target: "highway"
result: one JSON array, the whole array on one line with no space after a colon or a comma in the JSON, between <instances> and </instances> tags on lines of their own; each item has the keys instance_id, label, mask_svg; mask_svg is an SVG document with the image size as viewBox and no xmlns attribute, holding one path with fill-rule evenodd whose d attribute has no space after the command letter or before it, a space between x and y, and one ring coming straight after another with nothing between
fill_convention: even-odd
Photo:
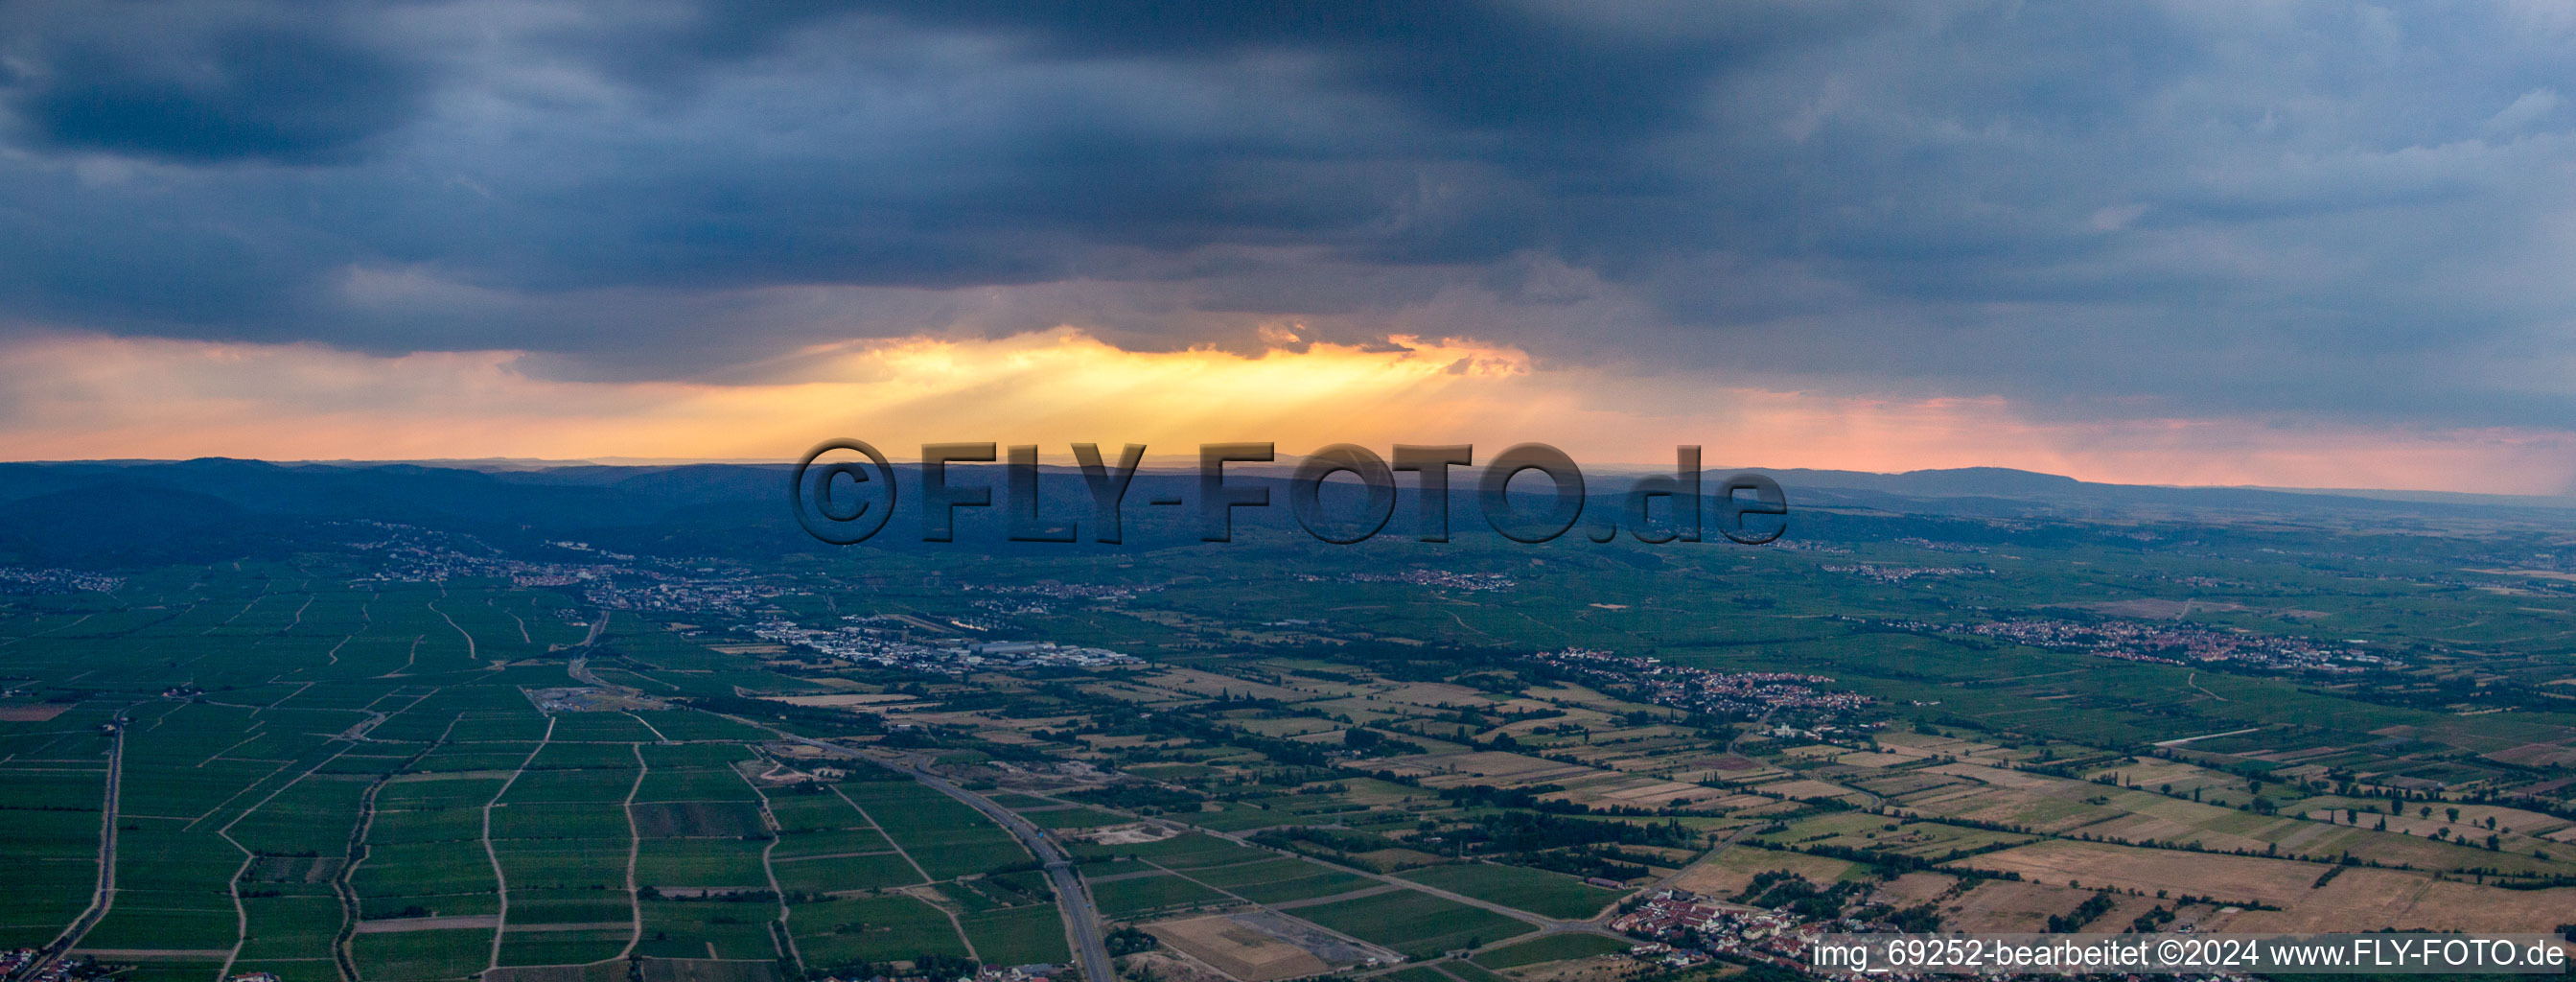
<instances>
[{"instance_id":1,"label":"highway","mask_svg":"<svg viewBox=\"0 0 2576 982\"><path fill-rule=\"evenodd\" d=\"M931 773L911 758L881 753L861 753L850 748L789 733L761 722L729 716L725 717L775 734L783 739L813 747L835 757L855 758L901 772L976 809L1010 832L1044 865L1072 944L1088 982L1117 982L1095 905L1082 884L1069 856L1038 827L995 803ZM607 614L603 613L568 664L568 675L587 685L610 687L587 668L587 651L606 630Z\"/></svg>"},{"instance_id":2,"label":"highway","mask_svg":"<svg viewBox=\"0 0 2576 982\"><path fill-rule=\"evenodd\" d=\"M1086 975L1093 982L1116 982L1094 905L1073 868L1072 860L1042 830L1022 817L977 794L968 791L915 765L911 760L890 761L869 756L911 776L916 780L966 803L1004 827L1043 862Z\"/></svg>"},{"instance_id":3,"label":"highway","mask_svg":"<svg viewBox=\"0 0 2576 982\"><path fill-rule=\"evenodd\" d=\"M1069 856L1036 825L985 798L927 771L913 758L860 752L834 744L780 732L781 737L841 757L855 757L905 774L917 781L969 805L1007 830L1044 864L1077 957L1089 982L1117 982L1093 900L1084 888Z\"/></svg>"},{"instance_id":4,"label":"highway","mask_svg":"<svg viewBox=\"0 0 2576 982\"><path fill-rule=\"evenodd\" d=\"M569 676L578 682L595 687L624 688L609 686L587 668L588 652L604 634L610 617L609 612L603 611L595 622L591 624L585 639L569 648L574 653L567 666Z\"/></svg>"}]
</instances>

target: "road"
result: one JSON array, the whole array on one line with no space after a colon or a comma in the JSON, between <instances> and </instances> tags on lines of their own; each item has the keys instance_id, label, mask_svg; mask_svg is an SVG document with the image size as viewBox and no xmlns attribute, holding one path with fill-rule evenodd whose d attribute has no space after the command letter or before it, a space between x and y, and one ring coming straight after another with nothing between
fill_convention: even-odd
<instances>
[{"instance_id":1,"label":"road","mask_svg":"<svg viewBox=\"0 0 2576 982\"><path fill-rule=\"evenodd\" d=\"M907 761L887 762L922 783L969 804L1015 835L1045 866L1087 977L1096 982L1114 982L1115 977L1095 908L1068 855L1032 823L980 795L976 795Z\"/></svg>"},{"instance_id":2,"label":"road","mask_svg":"<svg viewBox=\"0 0 2576 982\"><path fill-rule=\"evenodd\" d=\"M1037 826L1007 809L926 770L915 757L884 752L868 752L788 733L756 721L734 718L739 722L773 732L784 740L815 748L833 757L860 759L897 771L971 806L1010 832L1043 863L1088 982L1117 982L1095 905L1074 869L1070 857ZM1586 933L1625 939L1602 924L1604 917L1575 921L1548 918L1488 901L1408 881L1324 862L1313 857L1300 857L1331 868L1507 916L1536 928L1541 934ZM1753 825L1737 830L1692 865L1707 862L1745 836ZM1275 852L1236 836L1211 832L1216 838ZM1747 732L1759 729L1772 714L1765 712ZM1731 753L1744 733L1726 746ZM1660 886L1677 876L1679 871L1656 884ZM577 659L575 675L582 675Z\"/></svg>"},{"instance_id":3,"label":"road","mask_svg":"<svg viewBox=\"0 0 2576 982\"><path fill-rule=\"evenodd\" d=\"M1740 841L1747 837L1762 824L1757 822L1737 827L1705 853L1679 869L1656 880L1641 892L1650 892L1668 888L1693 869L1713 863ZM1724 747L1724 754L1735 755L1739 745L1747 737L1762 730L1779 707L1775 705L1767 709L1747 727L1737 732Z\"/></svg>"},{"instance_id":4,"label":"road","mask_svg":"<svg viewBox=\"0 0 2576 982\"><path fill-rule=\"evenodd\" d=\"M1069 856L1038 827L1000 805L925 770L914 758L858 752L841 746L791 734L779 733L785 739L816 748L838 757L855 757L901 772L921 783L968 804L1010 832L1043 864L1088 982L1117 982L1093 900L1084 888Z\"/></svg>"},{"instance_id":5,"label":"road","mask_svg":"<svg viewBox=\"0 0 2576 982\"><path fill-rule=\"evenodd\" d=\"M1424 893L1459 904L1475 907L1531 925L1542 934L1569 933L1588 933L1624 939L1624 935L1609 931L1599 923L1603 918L1598 916L1587 920L1560 920L1418 882L1329 861L1319 857L1265 845L1246 837L1248 833L1231 833L1202 828L1191 830L1241 846L1301 860L1333 870L1375 881L1388 886ZM1294 916L1294 908L1312 901L1290 902L1288 906L1258 905ZM1487 947L1525 939L1527 935L1516 935ZM1142 816L1112 808L1105 809L1142 820Z\"/></svg>"},{"instance_id":6,"label":"road","mask_svg":"<svg viewBox=\"0 0 2576 982\"><path fill-rule=\"evenodd\" d=\"M1564 933L1587 933L1628 941L1628 936L1611 930L1604 924L1612 916L1608 913L1579 921L1553 919L1424 884L1333 863L1315 857L1286 851L1291 856L1356 875L1434 895L1453 902L1480 908L1536 926L1541 935ZM1630 896L1645 894L1668 887L1690 869L1713 861L1760 826L1756 823L1739 827L1698 858L1640 890L1629 891ZM1744 737L1760 731L1778 708L1773 706L1727 743L1723 752L1733 754ZM1236 834L1202 829L1198 831L1241 845L1282 853ZM1486 945L1487 950L1528 939L1525 934ZM1375 979L1386 973L1368 976Z\"/></svg>"},{"instance_id":7,"label":"road","mask_svg":"<svg viewBox=\"0 0 2576 982\"><path fill-rule=\"evenodd\" d=\"M813 747L835 757L860 759L901 772L976 809L1010 832L1044 865L1076 953L1088 982L1117 982L1095 905L1082 884L1069 856L1036 825L983 797L926 771L915 760L890 754L861 753L850 748L781 731L758 721L729 716L725 717L773 733L783 739ZM584 684L607 686L586 668L586 654L577 654L568 664L568 674ZM586 650L604 633L609 616L604 612L579 647Z\"/></svg>"},{"instance_id":8,"label":"road","mask_svg":"<svg viewBox=\"0 0 2576 982\"><path fill-rule=\"evenodd\" d=\"M587 653L605 632L610 614L604 610L591 626L585 638L571 649L577 652L567 665L568 675L578 682L595 687L607 687L607 683L598 678L587 666Z\"/></svg>"},{"instance_id":9,"label":"road","mask_svg":"<svg viewBox=\"0 0 2576 982\"><path fill-rule=\"evenodd\" d=\"M118 711L114 718L115 736L105 778L100 856L100 874L91 903L84 913L22 968L15 978L33 977L58 960L105 916L111 908L115 891L117 833L122 754L131 708Z\"/></svg>"}]
</instances>

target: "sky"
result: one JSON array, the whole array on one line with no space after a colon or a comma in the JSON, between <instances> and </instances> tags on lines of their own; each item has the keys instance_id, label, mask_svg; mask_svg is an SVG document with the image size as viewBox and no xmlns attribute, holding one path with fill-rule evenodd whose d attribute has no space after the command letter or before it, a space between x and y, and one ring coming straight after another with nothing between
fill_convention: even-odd
<instances>
[{"instance_id":1,"label":"sky","mask_svg":"<svg viewBox=\"0 0 2576 982\"><path fill-rule=\"evenodd\" d=\"M1884 470L1999 465L2129 483L2409 488L2549 495L2576 483L2576 9L2560 4L1637 2L1226 3L340 2L11 0L0 17L0 459L792 458L824 437L861 437L901 457L922 441L1146 443L1158 455L1213 441L1271 440L1291 454L1329 443L1556 443L1584 461L1656 462L1693 443L1715 464Z\"/></svg>"}]
</instances>

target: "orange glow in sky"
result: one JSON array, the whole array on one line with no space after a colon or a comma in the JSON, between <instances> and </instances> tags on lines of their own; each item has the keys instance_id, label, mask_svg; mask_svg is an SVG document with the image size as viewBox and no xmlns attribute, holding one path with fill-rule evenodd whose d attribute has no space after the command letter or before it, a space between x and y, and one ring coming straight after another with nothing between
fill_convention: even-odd
<instances>
[{"instance_id":1,"label":"orange glow in sky","mask_svg":"<svg viewBox=\"0 0 2576 982\"><path fill-rule=\"evenodd\" d=\"M19 381L15 404L0 432L0 455L16 459L251 457L276 460L532 458L791 459L824 437L853 436L907 458L925 441L1039 443L1047 460L1069 462L1069 442L1144 443L1153 457L1192 455L1200 442L1271 441L1291 455L1332 443L1476 443L1481 457L1522 441L1552 442L1586 463L1669 463L1674 444L1702 444L1709 465L1889 470L1998 465L2119 483L2364 487L2553 494L2569 487L2569 445L2558 433L2289 427L2223 418L2040 424L2003 399L1886 399L1738 386L1713 388L1687 377L1613 376L1594 369L1541 366L1521 351L1463 340L1398 337L1368 348L1293 342L1253 358L1209 349L1147 354L1122 350L1071 328L987 340L920 337L858 341L814 348L769 367L768 380L749 384L567 381L524 374L512 351L367 355L316 346L168 341L83 334L40 335L0 347L0 369Z\"/></svg>"}]
</instances>

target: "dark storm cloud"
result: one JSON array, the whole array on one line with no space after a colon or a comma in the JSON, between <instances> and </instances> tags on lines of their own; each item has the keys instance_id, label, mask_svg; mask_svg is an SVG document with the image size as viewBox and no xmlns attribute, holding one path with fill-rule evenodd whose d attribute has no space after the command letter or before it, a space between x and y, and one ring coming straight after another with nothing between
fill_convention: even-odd
<instances>
[{"instance_id":1,"label":"dark storm cloud","mask_svg":"<svg viewBox=\"0 0 2576 982\"><path fill-rule=\"evenodd\" d=\"M1473 131L1528 131L1611 139L1691 120L1701 80L1790 33L1819 31L1842 7L1824 4L1803 10L1747 4L1726 21L1695 32L1593 32L1536 8L1435 0L1305 3L1290 0L1198 5L1161 3L1046 5L969 0L953 4L933 1L873 5L907 22L1027 39L1034 53L1073 58L1121 57L1219 61L1278 52L1310 54L1329 61L1328 76L1340 84L1384 94L1436 124Z\"/></svg>"},{"instance_id":2,"label":"dark storm cloud","mask_svg":"<svg viewBox=\"0 0 2576 982\"><path fill-rule=\"evenodd\" d=\"M1367 341L1397 328L1521 344L1545 358L1893 394L2004 395L2071 414L2248 411L2558 426L2569 411L2569 289L2571 26L2545 8L1739 3L1006 4L962 3L18 4L0 8L0 215L0 316L26 324L225 339L310 340L371 351L508 347L541 352L550 371L592 377L744 375L804 343L920 331L1003 333L1075 323L1129 347L1254 346L1269 321L1302 323L1304 336Z\"/></svg>"},{"instance_id":3,"label":"dark storm cloud","mask_svg":"<svg viewBox=\"0 0 2576 982\"><path fill-rule=\"evenodd\" d=\"M406 123L417 111L428 80L423 70L396 51L371 43L346 21L362 14L325 4L267 7L111 2L74 5L28 4L0 17L11 33L8 101L26 142L41 149L102 152L200 164L240 160L317 161L344 157L370 138Z\"/></svg>"}]
</instances>

